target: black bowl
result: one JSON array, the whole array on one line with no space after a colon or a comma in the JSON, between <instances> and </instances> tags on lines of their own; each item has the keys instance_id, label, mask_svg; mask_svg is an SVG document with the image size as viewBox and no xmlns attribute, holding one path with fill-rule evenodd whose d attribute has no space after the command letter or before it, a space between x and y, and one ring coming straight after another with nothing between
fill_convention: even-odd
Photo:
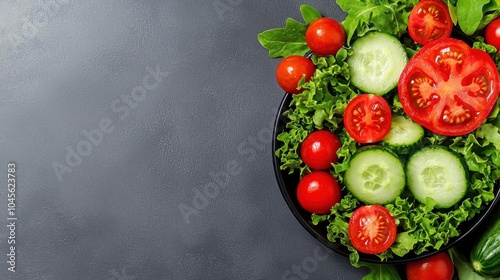
<instances>
[{"instance_id":1,"label":"black bowl","mask_svg":"<svg viewBox=\"0 0 500 280\"><path fill-rule=\"evenodd\" d=\"M274 155L275 151L280 147L281 143L276 140L276 136L280 134L284 129L288 119L281 114L288 109L292 98L292 94L285 94L280 105L275 121L273 133L273 162L276 178L281 192L292 213L304 228L321 243L341 255L348 256L350 253L346 247L339 243L330 242L327 238L326 224L313 225L311 221L311 214L300 207L296 195L296 189L299 179L298 173L288 174L288 171L281 171L279 167L280 165L279 159ZM445 250L449 249L472 234L487 217L492 211L500 199L499 191L497 187L495 198L481 213L477 215L471 220L463 223L459 228L461 235L452 239L438 250L430 250L419 255L409 253L402 257L395 257L382 262L377 256L360 253L360 260L368 262L377 263L403 264L412 261L431 256Z\"/></svg>"}]
</instances>

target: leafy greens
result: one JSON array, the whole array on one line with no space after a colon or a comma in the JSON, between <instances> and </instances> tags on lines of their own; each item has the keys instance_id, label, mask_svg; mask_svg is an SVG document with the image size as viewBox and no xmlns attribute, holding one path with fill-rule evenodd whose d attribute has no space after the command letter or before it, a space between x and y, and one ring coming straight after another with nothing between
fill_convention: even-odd
<instances>
[{"instance_id":1,"label":"leafy greens","mask_svg":"<svg viewBox=\"0 0 500 280\"><path fill-rule=\"evenodd\" d=\"M479 129L467 135L456 137L448 137L437 135L427 131L421 147L433 144L448 146L463 157L469 169L470 190L466 197L456 206L445 210L437 209L431 204L422 204L416 201L407 190L392 203L385 205L397 221L399 228L396 240L390 249L378 255L382 261L397 256L403 256L410 252L420 254L433 249L438 250L460 234L459 229L460 224L471 219L481 212L488 203L494 199L495 182L500 178L500 132L498 128L500 121L500 101L485 122ZM334 132L341 138L342 146L338 152L339 162L333 165L333 174L341 184L351 156L361 147L346 133L342 125L342 114L348 102L360 92L349 84L349 66L345 61L350 52L349 48L342 48L336 56L322 57L312 56L312 60L317 67L316 75L308 82L301 84L305 89L303 93L294 95L288 110L284 114L288 119L285 130L277 137L283 144L275 153L281 160L281 169L292 173L298 171L300 175L310 172L298 155L298 147L303 140L312 130L325 128ZM350 194L346 194L334 208L329 215L312 215L312 223L317 225L326 223L328 239L332 242L339 242L350 250L350 262L357 267L359 263L359 254L350 243L348 232L348 224L351 214L361 203ZM394 114L403 113L395 91L388 95ZM496 50L479 39L474 46L486 49L491 53Z\"/></svg>"},{"instance_id":2,"label":"leafy greens","mask_svg":"<svg viewBox=\"0 0 500 280\"><path fill-rule=\"evenodd\" d=\"M419 204L407 190L392 203L385 205L397 221L399 230L396 240L390 249L377 256L382 260L405 255L410 252L420 254L433 249L439 249L460 234L459 229L460 224L473 218L494 198L495 184L500 178L500 99L485 123L473 133L459 137L446 137L427 132L421 146L436 144L448 146L463 157L469 170L470 190L466 197L456 206L446 210L435 209L432 204ZM350 158L361 147L345 131L342 125L343 112L348 102L360 92L350 84L349 66L345 59L353 53L349 47L344 47L335 56L321 57L312 54L311 59L317 68L315 75L309 82L300 81L299 85L305 89L303 93L294 95L287 111L282 116L287 119L285 128L276 138L281 144L275 152L281 163L280 169L291 173L297 173L301 176L311 171L302 161L298 153L299 145L312 130L319 129L327 129L335 133L341 138L342 146L338 152L339 162L334 164L332 173L342 185L343 174L348 167ZM403 35L407 32L408 16L418 0L336 0L336 2L347 15L342 24L347 36L347 45L356 38L375 30L391 34L403 40L409 58L422 47ZM328 215L311 215L312 223L316 225L325 225L327 229L327 238L332 242L338 242L346 246L351 253L349 257L351 263L356 267L367 266L371 271L363 280L384 279L401 279L394 266L367 263L359 261L359 254L350 243L347 229L350 216L361 203L350 194L346 194L340 203L334 206ZM309 24L322 15L311 6L302 5L300 9L304 24L288 17L285 27L268 30L259 34L258 39L262 46L269 51L269 56L273 58L284 57L291 55L306 55L310 49L305 42L305 33ZM500 0L446 0L454 24L459 26L466 35L474 34L500 15ZM452 249L450 253L461 278L482 279L472 272L466 260ZM485 43L483 37L476 37L473 47L484 50L492 57L500 69L500 56L494 47ZM395 91L386 96L390 102L394 114L404 114Z\"/></svg>"},{"instance_id":3,"label":"leafy greens","mask_svg":"<svg viewBox=\"0 0 500 280\"><path fill-rule=\"evenodd\" d=\"M310 50L305 39L305 33L309 24L316 19L320 18L321 14L314 8L308 5L302 5L300 8L302 16L305 22L306 23L301 23L298 21L291 18L287 18L285 28L277 28L264 31L258 35L258 39L262 46L269 51L269 56L273 58L284 57L292 55L303 55Z\"/></svg>"},{"instance_id":4,"label":"leafy greens","mask_svg":"<svg viewBox=\"0 0 500 280\"><path fill-rule=\"evenodd\" d=\"M354 36L360 37L370 31L374 30L396 35L398 37L407 32L408 17L410 12L419 0L337 0L336 2L347 15L346 19L342 24L345 30L348 44Z\"/></svg>"},{"instance_id":5,"label":"leafy greens","mask_svg":"<svg viewBox=\"0 0 500 280\"><path fill-rule=\"evenodd\" d=\"M454 21L466 35L472 35L477 31L484 28L487 24L500 15L500 2L497 0L447 0L448 5L452 18Z\"/></svg>"}]
</instances>

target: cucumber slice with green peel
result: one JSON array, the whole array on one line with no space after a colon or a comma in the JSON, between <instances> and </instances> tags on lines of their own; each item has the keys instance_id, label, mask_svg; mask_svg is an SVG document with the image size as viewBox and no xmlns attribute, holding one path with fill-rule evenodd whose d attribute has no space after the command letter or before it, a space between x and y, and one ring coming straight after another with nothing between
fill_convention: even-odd
<instances>
[{"instance_id":1,"label":"cucumber slice with green peel","mask_svg":"<svg viewBox=\"0 0 500 280\"><path fill-rule=\"evenodd\" d=\"M387 136L382 140L381 144L389 148L399 154L407 155L416 150L421 142L424 136L424 130L422 126L415 122L410 119L403 116L393 116L391 124L391 128Z\"/></svg>"},{"instance_id":2,"label":"cucumber slice with green peel","mask_svg":"<svg viewBox=\"0 0 500 280\"><path fill-rule=\"evenodd\" d=\"M409 157L406 168L407 184L414 197L422 203L426 204L429 197L436 202L435 208L448 208L458 203L465 195L469 186L468 177L468 173L465 167L463 160L460 155L443 146L428 146L416 152Z\"/></svg>"},{"instance_id":3,"label":"cucumber slice with green peel","mask_svg":"<svg viewBox=\"0 0 500 280\"><path fill-rule=\"evenodd\" d=\"M344 181L347 188L357 199L366 204L386 204L394 201L403 191L405 187L406 181L403 165L398 156L391 151L380 146L373 146L356 151L350 161L350 167L345 171Z\"/></svg>"},{"instance_id":4,"label":"cucumber slice with green peel","mask_svg":"<svg viewBox=\"0 0 500 280\"><path fill-rule=\"evenodd\" d=\"M407 54L404 47L396 37L382 32L371 32L356 40L352 46L352 55L346 60L350 67L351 83L362 91L379 95L383 95L390 91L396 87L401 74L408 61Z\"/></svg>"}]
</instances>

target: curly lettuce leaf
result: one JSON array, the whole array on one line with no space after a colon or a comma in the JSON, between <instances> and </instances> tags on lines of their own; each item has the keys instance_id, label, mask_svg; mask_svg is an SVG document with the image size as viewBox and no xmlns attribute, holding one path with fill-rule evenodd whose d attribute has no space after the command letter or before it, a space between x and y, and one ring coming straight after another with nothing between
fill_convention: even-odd
<instances>
[{"instance_id":1,"label":"curly lettuce leaf","mask_svg":"<svg viewBox=\"0 0 500 280\"><path fill-rule=\"evenodd\" d=\"M395 218L399 229L396 240L389 250L377 255L382 261L398 256L403 256L410 252L421 254L431 250L438 250L460 234L460 226L463 222L471 220L483 210L494 198L496 188L495 184L500 178L500 100L496 105L483 125L475 131L467 135L456 137L441 136L427 131L420 148L430 145L444 145L461 155L469 171L469 189L464 200L449 209L436 209L430 200L425 205L415 200L407 190L392 203L385 205ZM342 114L348 102L359 93L349 83L349 65L344 61L350 54L350 49L342 48L335 57L311 57L318 70L310 82L302 82L301 86L305 89L303 93L294 96L289 108L283 115L288 119L285 130L277 137L283 143L276 153L281 160L281 168L300 175L310 172L298 155L298 148L303 139L314 129L328 129L340 137L342 145L338 152L339 160L333 166L332 173L342 185L344 179L343 175L349 166L350 157L362 146L348 136L342 124ZM359 254L351 244L348 233L349 219L353 212L361 203L350 194L346 194L339 203L333 207L329 215L311 215L312 224L327 227L327 237L329 241L342 244L351 252L349 258L351 263L355 266L359 265ZM486 50L495 60L499 59L495 49L486 44L478 37L474 46ZM403 113L402 107L396 95L386 95L394 113Z\"/></svg>"},{"instance_id":2,"label":"curly lettuce leaf","mask_svg":"<svg viewBox=\"0 0 500 280\"><path fill-rule=\"evenodd\" d=\"M298 170L301 175L310 171L303 163L298 154L299 145L312 130L317 129L328 129L332 131L338 130L339 126L342 122L342 114L349 100L357 94L350 85L348 81L350 76L348 65L345 61L350 51L342 47L335 56L319 57L313 55L312 60L317 68L315 75L309 82L303 82L298 85L305 89L301 94L294 95L289 109L282 114L288 119L285 130L276 137L283 144L276 150L276 155L281 161L280 170L288 170L290 174Z\"/></svg>"}]
</instances>

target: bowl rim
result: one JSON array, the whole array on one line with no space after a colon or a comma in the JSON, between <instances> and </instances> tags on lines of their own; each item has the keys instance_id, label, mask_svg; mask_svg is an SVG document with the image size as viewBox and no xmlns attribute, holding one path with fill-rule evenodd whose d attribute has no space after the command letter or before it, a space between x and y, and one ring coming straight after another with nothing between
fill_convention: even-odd
<instances>
[{"instance_id":1,"label":"bowl rim","mask_svg":"<svg viewBox=\"0 0 500 280\"><path fill-rule=\"evenodd\" d=\"M298 174L287 174L284 170L280 170L279 158L274 154L280 145L277 139L278 134L282 132L286 124L286 119L282 114L288 107L293 98L292 94L285 93L281 101L277 114L276 114L273 127L272 152L274 173L281 193L290 210L301 225L317 240L322 244L337 253L349 258L350 251L343 244L330 242L325 235L318 233L318 226L314 226L310 220L310 213L308 220L304 216L305 210L301 209L299 205L293 201L288 192L288 187L285 181L286 178L291 179L293 175L297 178ZM451 239L448 243L444 245L438 250L432 249L419 255L417 255L411 252L402 257L396 256L388 260L382 261L375 255L359 253L359 260L365 262L385 264L403 264L425 258L447 250L456 245L471 235L488 217L497 205L500 198L500 190L497 183L495 186L496 190L494 199L487 205L481 214L479 214L471 220L465 222L459 226L465 227L464 232L460 235Z\"/></svg>"}]
</instances>

